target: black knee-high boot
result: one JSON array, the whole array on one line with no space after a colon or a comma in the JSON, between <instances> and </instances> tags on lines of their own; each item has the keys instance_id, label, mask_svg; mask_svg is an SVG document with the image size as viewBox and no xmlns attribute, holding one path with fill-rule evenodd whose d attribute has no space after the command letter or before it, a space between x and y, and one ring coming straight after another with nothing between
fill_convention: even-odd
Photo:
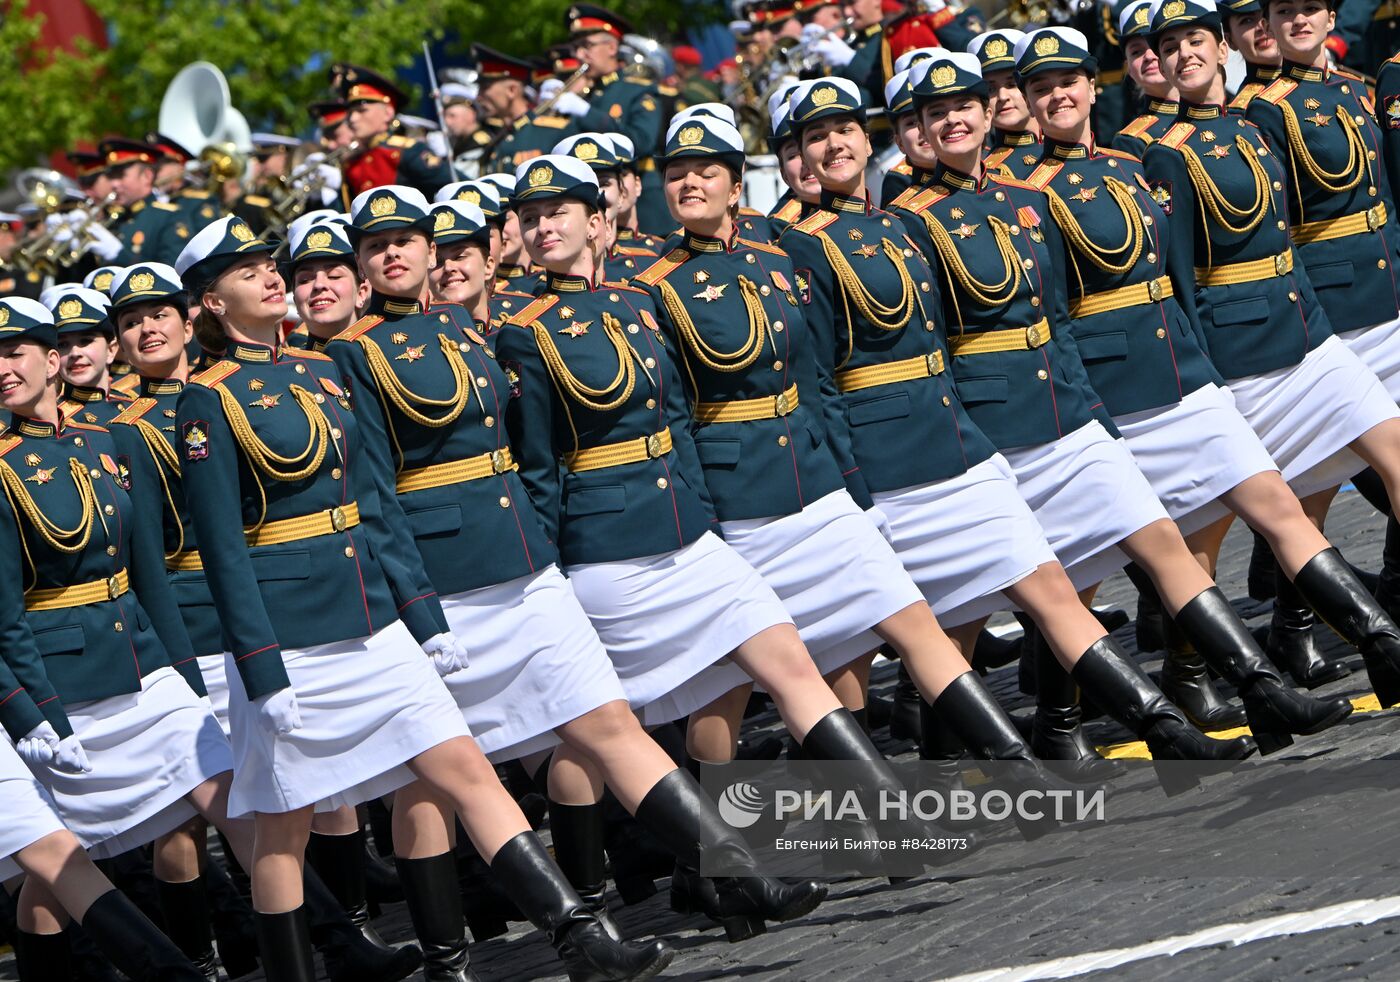
<instances>
[{"instance_id":1,"label":"black knee-high boot","mask_svg":"<svg viewBox=\"0 0 1400 982\"><path fill-rule=\"evenodd\" d=\"M365 871L366 851L363 831L357 830L350 835L328 835L312 832L307 847L306 858L340 905L348 918L372 943L382 945L383 941L372 926L367 897Z\"/></svg>"},{"instance_id":2,"label":"black knee-high boot","mask_svg":"<svg viewBox=\"0 0 1400 982\"><path fill-rule=\"evenodd\" d=\"M316 978L312 956L311 938L304 906L291 911L273 914L255 913L262 965L268 982L315 982Z\"/></svg>"},{"instance_id":3,"label":"black knee-high boot","mask_svg":"<svg viewBox=\"0 0 1400 982\"><path fill-rule=\"evenodd\" d=\"M1393 621L1400 615L1400 523L1392 514L1387 520L1382 566L1375 595L1381 607Z\"/></svg>"},{"instance_id":4,"label":"black knee-high boot","mask_svg":"<svg viewBox=\"0 0 1400 982\"><path fill-rule=\"evenodd\" d=\"M1097 700L1106 712L1145 742L1156 761L1180 760L1225 761L1244 759L1258 750L1253 741L1242 736L1228 741L1211 739L1192 726L1111 637L1105 636L1083 653L1072 670L1072 678ZM1188 790L1197 783L1192 777L1158 768L1159 779L1168 794Z\"/></svg>"},{"instance_id":5,"label":"black knee-high boot","mask_svg":"<svg viewBox=\"0 0 1400 982\"><path fill-rule=\"evenodd\" d=\"M1207 669L1207 660L1187 636L1179 622L1162 614L1166 644L1160 686L1164 695L1183 712L1191 723L1202 730L1227 729L1244 725L1246 721L1245 707L1233 705L1220 694Z\"/></svg>"},{"instance_id":6,"label":"black knee-high boot","mask_svg":"<svg viewBox=\"0 0 1400 982\"><path fill-rule=\"evenodd\" d=\"M1030 745L1032 752L1042 760L1056 762L1056 772L1077 783L1101 784L1123 775L1127 769L1121 762L1107 760L1089 743L1082 729L1083 717L1079 685L1061 665L1041 632L1036 629L1027 633L1028 650L1023 652L1023 660L1030 659L1034 667L1036 706L1032 722Z\"/></svg>"},{"instance_id":7,"label":"black knee-high boot","mask_svg":"<svg viewBox=\"0 0 1400 982\"><path fill-rule=\"evenodd\" d=\"M309 864L304 871L304 911L317 949L321 952L327 972L333 982L396 982L411 975L422 962L421 951L414 945L391 947L370 938L349 918L335 897Z\"/></svg>"},{"instance_id":8,"label":"black knee-high boot","mask_svg":"<svg viewBox=\"0 0 1400 982\"><path fill-rule=\"evenodd\" d=\"M921 700L913 681L901 659L898 666L896 683L893 698L893 707L889 727L890 737L899 740L915 740L919 738L919 730L921 719L919 712Z\"/></svg>"},{"instance_id":9,"label":"black knee-high boot","mask_svg":"<svg viewBox=\"0 0 1400 982\"><path fill-rule=\"evenodd\" d=\"M236 980L257 970L257 939L251 903L238 892L224 866L213 856L206 863L203 875L218 956L225 972L231 980Z\"/></svg>"},{"instance_id":10,"label":"black knee-high boot","mask_svg":"<svg viewBox=\"0 0 1400 982\"><path fill-rule=\"evenodd\" d=\"M214 951L209 904L203 877L184 883L157 882L157 890L166 934L206 978L214 982L219 979L219 964Z\"/></svg>"},{"instance_id":11,"label":"black knee-high boot","mask_svg":"<svg viewBox=\"0 0 1400 982\"><path fill-rule=\"evenodd\" d=\"M472 973L458 881L456 860L451 852L437 856L414 859L395 859L399 882L404 892L411 920L424 955L424 982L477 982L477 977Z\"/></svg>"},{"instance_id":12,"label":"black knee-high boot","mask_svg":"<svg viewBox=\"0 0 1400 982\"><path fill-rule=\"evenodd\" d=\"M1137 590L1139 595L1135 628L1135 639L1139 651L1144 653L1163 649L1167 642L1164 621L1164 611L1155 584L1147 573L1134 563L1124 565L1124 572Z\"/></svg>"},{"instance_id":13,"label":"black knee-high boot","mask_svg":"<svg viewBox=\"0 0 1400 982\"><path fill-rule=\"evenodd\" d=\"M1276 567L1276 597L1265 648L1268 659L1291 676L1296 684L1312 689L1348 676L1351 670L1340 662L1328 660L1320 651L1314 633L1317 617L1294 583L1290 582L1280 567Z\"/></svg>"},{"instance_id":14,"label":"black knee-high boot","mask_svg":"<svg viewBox=\"0 0 1400 982\"><path fill-rule=\"evenodd\" d=\"M1363 586L1337 550L1329 548L1311 559L1299 572L1293 581L1298 591L1331 628L1362 652L1370 682L1383 709L1400 702L1400 630Z\"/></svg>"},{"instance_id":15,"label":"black knee-high boot","mask_svg":"<svg viewBox=\"0 0 1400 982\"><path fill-rule=\"evenodd\" d=\"M570 886L533 832L523 832L506 842L491 860L491 869L517 906L550 940L566 966L571 982L604 982L648 979L664 969L674 957L674 951L658 939L650 942L616 942Z\"/></svg>"},{"instance_id":16,"label":"black knee-high boot","mask_svg":"<svg viewBox=\"0 0 1400 982\"><path fill-rule=\"evenodd\" d=\"M716 807L687 769L677 768L658 781L639 804L636 816L678 856L677 871L686 896L679 898L673 888L672 905L682 912L702 913L724 926L728 941L737 942L765 931L764 921L787 921L807 914L821 903L827 892L826 886L810 881L793 884L754 873L754 859L741 838L721 818ZM734 875L708 877L698 874L703 860L711 868L732 871Z\"/></svg>"},{"instance_id":17,"label":"black knee-high boot","mask_svg":"<svg viewBox=\"0 0 1400 982\"><path fill-rule=\"evenodd\" d=\"M1266 539L1256 531L1251 529L1253 539L1247 575L1247 592L1252 599L1263 602L1276 595L1276 567L1273 552Z\"/></svg>"},{"instance_id":18,"label":"black knee-high boot","mask_svg":"<svg viewBox=\"0 0 1400 982\"><path fill-rule=\"evenodd\" d=\"M16 967L20 982L71 982L76 976L73 968L68 933L65 931L50 935L33 934L18 930L15 947Z\"/></svg>"},{"instance_id":19,"label":"black knee-high boot","mask_svg":"<svg viewBox=\"0 0 1400 982\"><path fill-rule=\"evenodd\" d=\"M195 967L173 942L164 934L119 891L113 888L91 904L81 921L84 931L121 972L134 982L205 982L207 976Z\"/></svg>"},{"instance_id":20,"label":"black knee-high boot","mask_svg":"<svg viewBox=\"0 0 1400 982\"><path fill-rule=\"evenodd\" d=\"M555 859L560 869L584 902L614 938L621 940L621 932L609 914L606 899L606 884L603 807L601 802L585 805L563 804L549 800L550 827Z\"/></svg>"},{"instance_id":21,"label":"black knee-high boot","mask_svg":"<svg viewBox=\"0 0 1400 982\"><path fill-rule=\"evenodd\" d=\"M1194 642L1195 646L1240 693L1251 730L1263 754L1274 752L1292 743L1291 734L1305 735L1319 732L1345 719L1352 711L1351 703L1345 698L1318 699L1298 693L1284 685L1273 665L1263 656L1253 636L1237 615L1224 595L1217 587L1211 587L1189 602L1177 615L1176 623Z\"/></svg>"}]
</instances>

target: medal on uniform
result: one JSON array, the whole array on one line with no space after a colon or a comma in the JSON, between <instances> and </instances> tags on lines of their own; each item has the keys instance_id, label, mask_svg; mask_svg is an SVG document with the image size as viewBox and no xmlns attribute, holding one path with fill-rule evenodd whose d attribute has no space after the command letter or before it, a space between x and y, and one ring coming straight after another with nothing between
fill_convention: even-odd
<instances>
[{"instance_id":1,"label":"medal on uniform","mask_svg":"<svg viewBox=\"0 0 1400 982\"><path fill-rule=\"evenodd\" d=\"M43 461L42 457L36 453L30 453L25 456L24 461L27 466L34 467L38 467Z\"/></svg>"},{"instance_id":2,"label":"medal on uniform","mask_svg":"<svg viewBox=\"0 0 1400 982\"><path fill-rule=\"evenodd\" d=\"M329 395L333 397L343 397L344 393L342 389L331 379L318 376L317 380L323 390Z\"/></svg>"},{"instance_id":3,"label":"medal on uniform","mask_svg":"<svg viewBox=\"0 0 1400 982\"><path fill-rule=\"evenodd\" d=\"M426 342L425 344L414 346L406 346L404 351L396 356L394 360L403 360L412 363L417 361L425 356Z\"/></svg>"},{"instance_id":4,"label":"medal on uniform","mask_svg":"<svg viewBox=\"0 0 1400 982\"><path fill-rule=\"evenodd\" d=\"M660 333L660 327L649 310L643 309L640 312L640 318L647 327L654 332Z\"/></svg>"},{"instance_id":5,"label":"medal on uniform","mask_svg":"<svg viewBox=\"0 0 1400 982\"><path fill-rule=\"evenodd\" d=\"M256 407L266 411L278 406L280 402L281 394L279 393L275 394L267 393L254 400L248 404L250 408Z\"/></svg>"},{"instance_id":6,"label":"medal on uniform","mask_svg":"<svg viewBox=\"0 0 1400 982\"><path fill-rule=\"evenodd\" d=\"M408 340L408 335L403 332L394 332L390 338L392 343L398 345L406 344Z\"/></svg>"},{"instance_id":7,"label":"medal on uniform","mask_svg":"<svg viewBox=\"0 0 1400 982\"><path fill-rule=\"evenodd\" d=\"M693 278L694 281L697 285L706 283L710 279L710 275L708 271L702 269L695 272Z\"/></svg>"},{"instance_id":8,"label":"medal on uniform","mask_svg":"<svg viewBox=\"0 0 1400 982\"><path fill-rule=\"evenodd\" d=\"M1206 155L1214 157L1218 159L1222 159L1228 156L1230 151L1229 147L1222 144L1214 146L1208 151Z\"/></svg>"},{"instance_id":9,"label":"medal on uniform","mask_svg":"<svg viewBox=\"0 0 1400 982\"><path fill-rule=\"evenodd\" d=\"M950 231L961 239L965 240L974 236L979 228L981 223L970 224L963 223Z\"/></svg>"},{"instance_id":10,"label":"medal on uniform","mask_svg":"<svg viewBox=\"0 0 1400 982\"><path fill-rule=\"evenodd\" d=\"M1090 186L1080 187L1080 189L1070 196L1071 199L1086 203L1094 200L1098 192L1098 187Z\"/></svg>"},{"instance_id":11,"label":"medal on uniform","mask_svg":"<svg viewBox=\"0 0 1400 982\"><path fill-rule=\"evenodd\" d=\"M183 426L183 441L186 453L186 459L190 461L202 460L208 458L208 451L207 422L200 420L190 420Z\"/></svg>"},{"instance_id":12,"label":"medal on uniform","mask_svg":"<svg viewBox=\"0 0 1400 982\"><path fill-rule=\"evenodd\" d=\"M854 256L859 256L865 259L870 259L877 255L879 251L877 247L872 244L867 243L850 252Z\"/></svg>"},{"instance_id":13,"label":"medal on uniform","mask_svg":"<svg viewBox=\"0 0 1400 982\"><path fill-rule=\"evenodd\" d=\"M702 299L709 303L719 299L723 298L725 289L727 289L728 284L722 284L717 286L713 284L707 284L703 290L693 295L693 299Z\"/></svg>"},{"instance_id":14,"label":"medal on uniform","mask_svg":"<svg viewBox=\"0 0 1400 982\"><path fill-rule=\"evenodd\" d=\"M959 207L954 207L949 211L950 218L956 221L961 221L965 216L965 211Z\"/></svg>"},{"instance_id":15,"label":"medal on uniform","mask_svg":"<svg viewBox=\"0 0 1400 982\"><path fill-rule=\"evenodd\" d=\"M1331 117L1324 115L1319 112L1305 118L1319 128L1328 125L1331 121Z\"/></svg>"},{"instance_id":16,"label":"medal on uniform","mask_svg":"<svg viewBox=\"0 0 1400 982\"><path fill-rule=\"evenodd\" d=\"M589 333L589 328L593 321L574 321L566 327L560 329L557 333L577 338Z\"/></svg>"},{"instance_id":17,"label":"medal on uniform","mask_svg":"<svg viewBox=\"0 0 1400 982\"><path fill-rule=\"evenodd\" d=\"M575 311L572 307L564 306L559 308L558 312L561 320L571 320L575 315Z\"/></svg>"},{"instance_id":18,"label":"medal on uniform","mask_svg":"<svg viewBox=\"0 0 1400 982\"><path fill-rule=\"evenodd\" d=\"M256 392L260 391L265 387L265 383L262 379L254 378L249 381L249 390Z\"/></svg>"},{"instance_id":19,"label":"medal on uniform","mask_svg":"<svg viewBox=\"0 0 1400 982\"><path fill-rule=\"evenodd\" d=\"M848 231L848 237L853 241L860 241L863 237L863 233L858 229L853 228Z\"/></svg>"},{"instance_id":20,"label":"medal on uniform","mask_svg":"<svg viewBox=\"0 0 1400 982\"><path fill-rule=\"evenodd\" d=\"M1320 109L1321 104L1315 97L1309 97L1304 100L1305 109L1316 110Z\"/></svg>"},{"instance_id":21,"label":"medal on uniform","mask_svg":"<svg viewBox=\"0 0 1400 982\"><path fill-rule=\"evenodd\" d=\"M56 468L36 468L35 474L25 478L25 481L37 484L42 486L52 481Z\"/></svg>"},{"instance_id":22,"label":"medal on uniform","mask_svg":"<svg viewBox=\"0 0 1400 982\"><path fill-rule=\"evenodd\" d=\"M1082 175L1075 173L1070 173L1066 179L1069 184L1076 186L1082 183L1083 179Z\"/></svg>"}]
</instances>

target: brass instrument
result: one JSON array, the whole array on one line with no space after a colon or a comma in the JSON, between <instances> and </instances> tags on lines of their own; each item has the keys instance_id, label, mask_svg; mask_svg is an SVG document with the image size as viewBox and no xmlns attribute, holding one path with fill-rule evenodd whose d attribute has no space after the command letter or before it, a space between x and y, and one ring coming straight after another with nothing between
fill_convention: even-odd
<instances>
[{"instance_id":1,"label":"brass instrument","mask_svg":"<svg viewBox=\"0 0 1400 982\"><path fill-rule=\"evenodd\" d=\"M49 227L44 219L62 210L66 202L81 192L76 182L58 171L42 168L30 168L19 172L14 181L14 188L20 196L39 210L41 224L18 245L10 261L25 272L36 272L45 276L55 275L60 264L58 260L66 244L57 242L57 232L62 226Z\"/></svg>"},{"instance_id":2,"label":"brass instrument","mask_svg":"<svg viewBox=\"0 0 1400 982\"><path fill-rule=\"evenodd\" d=\"M313 194L320 193L326 186L326 180L320 168L326 166L338 169L343 162L360 151L361 145L357 140L325 153L319 161L309 167L304 163L289 176L285 175L279 176L277 187L268 195L273 202L263 210L267 232L278 238L284 238L287 227L304 211Z\"/></svg>"},{"instance_id":3,"label":"brass instrument","mask_svg":"<svg viewBox=\"0 0 1400 982\"><path fill-rule=\"evenodd\" d=\"M72 210L82 216L75 221L51 226L46 223L17 247L10 261L24 272L36 272L43 276L55 276L61 268L73 265L82 257L90 243L89 229L97 223L109 228L121 214L121 209L115 205L117 193L113 192L100 201L88 203ZM71 234L60 240L57 233L66 228Z\"/></svg>"},{"instance_id":4,"label":"brass instrument","mask_svg":"<svg viewBox=\"0 0 1400 982\"><path fill-rule=\"evenodd\" d=\"M117 192L113 191L100 201L88 203L81 208L83 216L79 221L71 224L72 236L68 242L68 248L62 252L58 258L59 265L64 267L73 265L84 255L92 240L90 229L98 225L109 230L122 215L123 210L117 203Z\"/></svg>"},{"instance_id":5,"label":"brass instrument","mask_svg":"<svg viewBox=\"0 0 1400 982\"><path fill-rule=\"evenodd\" d=\"M564 82L560 89L552 96L534 107L530 114L536 116L548 113L563 94L568 91L572 85L585 77L589 69L586 64L576 69ZM481 160L489 159L499 144L515 132L515 126L507 125L502 127L482 149L481 154ZM587 97L587 88L580 96Z\"/></svg>"},{"instance_id":6,"label":"brass instrument","mask_svg":"<svg viewBox=\"0 0 1400 982\"><path fill-rule=\"evenodd\" d=\"M202 149L196 159L188 164L186 170L191 186L208 191L221 199L222 188L228 181L241 178L247 168L248 156L232 142L218 142L209 144Z\"/></svg>"}]
</instances>

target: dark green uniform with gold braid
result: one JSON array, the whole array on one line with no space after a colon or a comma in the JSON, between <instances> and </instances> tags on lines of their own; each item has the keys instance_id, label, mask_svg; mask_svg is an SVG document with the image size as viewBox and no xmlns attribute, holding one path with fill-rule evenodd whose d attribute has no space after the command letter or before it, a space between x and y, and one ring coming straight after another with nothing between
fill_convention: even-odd
<instances>
[{"instance_id":1,"label":"dark green uniform with gold braid","mask_svg":"<svg viewBox=\"0 0 1400 982\"><path fill-rule=\"evenodd\" d=\"M0 506L0 552L12 566L0 580L0 616L6 641L2 655L22 681L38 660L60 703L69 705L142 691L142 678L173 663L198 695L206 694L185 629L164 572L158 529L137 522L129 492L131 476L107 430L70 421L60 428L37 420L18 418L0 442L0 481L5 487ZM60 708L45 714L57 725Z\"/></svg>"},{"instance_id":2,"label":"dark green uniform with gold braid","mask_svg":"<svg viewBox=\"0 0 1400 982\"><path fill-rule=\"evenodd\" d=\"M389 475L433 587L439 595L451 595L538 572L556 560L556 552L539 527L529 498L519 479L504 423L512 385L464 307L443 303L426 312L416 304L375 295L362 319L326 346L356 396L356 414L362 430L361 451L369 468Z\"/></svg>"},{"instance_id":3,"label":"dark green uniform with gold braid","mask_svg":"<svg viewBox=\"0 0 1400 982\"><path fill-rule=\"evenodd\" d=\"M1204 351L1204 334L1194 321L1194 304L1183 309L1175 294L1195 289L1191 267L1168 270L1170 232L1164 211L1152 198L1140 162L1125 153L1047 140L1044 158L1026 182L1047 194L1051 218L1060 229L1066 250L1062 262L1072 332L1090 380L1110 415L1117 416L1174 404L1209 383L1224 383Z\"/></svg>"},{"instance_id":4,"label":"dark green uniform with gold braid","mask_svg":"<svg viewBox=\"0 0 1400 982\"><path fill-rule=\"evenodd\" d=\"M1382 132L1383 154L1389 184L1393 195L1395 187L1400 186L1400 53L1383 63L1377 77L1375 106L1377 122Z\"/></svg>"},{"instance_id":5,"label":"dark green uniform with gold braid","mask_svg":"<svg viewBox=\"0 0 1400 982\"><path fill-rule=\"evenodd\" d=\"M985 166L992 170L1001 171L1016 179L1024 180L1039 163L1041 155L1040 139L1030 131L1018 131L994 130L993 146L985 158Z\"/></svg>"},{"instance_id":6,"label":"dark green uniform with gold braid","mask_svg":"<svg viewBox=\"0 0 1400 982\"><path fill-rule=\"evenodd\" d=\"M951 373L939 326L936 279L910 240L902 220L859 199L825 192L819 207L785 232L779 244L791 257L807 324L814 334L819 376L830 375L840 396L825 405L832 448L856 503L869 507L870 493L900 489L956 476L991 456L995 450L965 409Z\"/></svg>"},{"instance_id":7,"label":"dark green uniform with gold braid","mask_svg":"<svg viewBox=\"0 0 1400 982\"><path fill-rule=\"evenodd\" d=\"M1112 138L1111 144L1115 149L1141 159L1148 146L1162 135L1175 121L1179 108L1178 102L1149 98L1144 102L1141 114L1121 128Z\"/></svg>"},{"instance_id":8,"label":"dark green uniform with gold braid","mask_svg":"<svg viewBox=\"0 0 1400 982\"><path fill-rule=\"evenodd\" d=\"M564 566L621 560L672 552L694 542L717 521L689 429L689 415L675 363L663 340L650 298L643 291L607 283L594 287L582 277L548 274L541 296L507 320L492 337L498 356L512 379L514 397L507 412L512 446L547 535L557 543Z\"/></svg>"},{"instance_id":9,"label":"dark green uniform with gold braid","mask_svg":"<svg viewBox=\"0 0 1400 982\"><path fill-rule=\"evenodd\" d=\"M547 112L542 114L532 111L516 120L510 127L510 133L497 144L483 168L488 171L504 171L513 173L520 164L534 157L549 153L556 144L568 137L587 131L587 127L570 117Z\"/></svg>"},{"instance_id":10,"label":"dark green uniform with gold braid","mask_svg":"<svg viewBox=\"0 0 1400 982\"><path fill-rule=\"evenodd\" d=\"M391 476L375 474L360 447L358 428L340 373L325 354L231 342L224 357L190 380L177 402L178 454L188 497L201 503L193 515L202 563L248 698L253 699L289 686L280 651L368 636L402 618L420 642L446 631L445 620L412 549L385 517L379 489Z\"/></svg>"},{"instance_id":11,"label":"dark green uniform with gold braid","mask_svg":"<svg viewBox=\"0 0 1400 982\"><path fill-rule=\"evenodd\" d=\"M1177 300L1194 313L1205 337L1207 352L1224 379L1234 379L1295 365L1333 333L1289 237L1282 158L1270 151L1259 129L1236 114L1226 114L1221 107L1184 104L1181 120L1148 150L1144 168L1155 200L1172 220L1168 265L1177 284L1191 271L1192 290L1178 289Z\"/></svg>"},{"instance_id":12,"label":"dark green uniform with gold braid","mask_svg":"<svg viewBox=\"0 0 1400 982\"><path fill-rule=\"evenodd\" d=\"M845 467L838 467L827 432L826 406L835 404L837 393L830 374L819 377L808 326L797 298L792 262L781 250L736 236L731 243L687 233L678 247L632 282L650 294L671 350L677 353L691 408L696 449L720 521L790 515L845 485L841 469L854 469L847 435L841 442Z\"/></svg>"},{"instance_id":13,"label":"dark green uniform with gold braid","mask_svg":"<svg viewBox=\"0 0 1400 982\"><path fill-rule=\"evenodd\" d=\"M142 261L152 261L173 264L192 233L180 205L161 200L156 194L152 194L126 208L112 230L124 247L113 263L120 265L130 265Z\"/></svg>"},{"instance_id":14,"label":"dark green uniform with gold braid","mask_svg":"<svg viewBox=\"0 0 1400 982\"><path fill-rule=\"evenodd\" d=\"M1286 198L1290 235L1334 330L1341 333L1393 321L1400 313L1400 288L1395 263L1400 260L1400 226L1397 222L1395 202L1381 159L1382 138L1363 82L1350 73L1285 63L1282 76L1259 94L1246 109L1246 118L1259 127L1268 143L1283 158L1286 175Z\"/></svg>"}]
</instances>

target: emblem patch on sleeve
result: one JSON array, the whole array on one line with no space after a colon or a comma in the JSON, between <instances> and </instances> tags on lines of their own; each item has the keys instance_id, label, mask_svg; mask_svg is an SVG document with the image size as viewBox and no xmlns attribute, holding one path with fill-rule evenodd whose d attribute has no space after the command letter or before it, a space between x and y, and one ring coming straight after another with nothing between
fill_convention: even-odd
<instances>
[{"instance_id":1,"label":"emblem patch on sleeve","mask_svg":"<svg viewBox=\"0 0 1400 982\"><path fill-rule=\"evenodd\" d=\"M187 460L192 461L205 460L208 456L208 438L207 433L208 425L206 421L198 420L190 420L183 426L183 443Z\"/></svg>"},{"instance_id":2,"label":"emblem patch on sleeve","mask_svg":"<svg viewBox=\"0 0 1400 982\"><path fill-rule=\"evenodd\" d=\"M521 364L513 360L505 360L501 362L506 374L509 382L510 394L512 398L518 398L521 393Z\"/></svg>"},{"instance_id":3,"label":"emblem patch on sleeve","mask_svg":"<svg viewBox=\"0 0 1400 982\"><path fill-rule=\"evenodd\" d=\"M1387 129L1400 129L1400 95L1386 97L1384 104L1385 115L1384 124Z\"/></svg>"},{"instance_id":4,"label":"emblem patch on sleeve","mask_svg":"<svg viewBox=\"0 0 1400 982\"><path fill-rule=\"evenodd\" d=\"M802 268L794 270L796 282L798 298L802 304L807 305L811 303L811 269Z\"/></svg>"},{"instance_id":5,"label":"emblem patch on sleeve","mask_svg":"<svg viewBox=\"0 0 1400 982\"><path fill-rule=\"evenodd\" d=\"M1173 210L1172 201L1172 182L1163 180L1148 180L1151 197L1163 210L1166 215L1170 216Z\"/></svg>"}]
</instances>

